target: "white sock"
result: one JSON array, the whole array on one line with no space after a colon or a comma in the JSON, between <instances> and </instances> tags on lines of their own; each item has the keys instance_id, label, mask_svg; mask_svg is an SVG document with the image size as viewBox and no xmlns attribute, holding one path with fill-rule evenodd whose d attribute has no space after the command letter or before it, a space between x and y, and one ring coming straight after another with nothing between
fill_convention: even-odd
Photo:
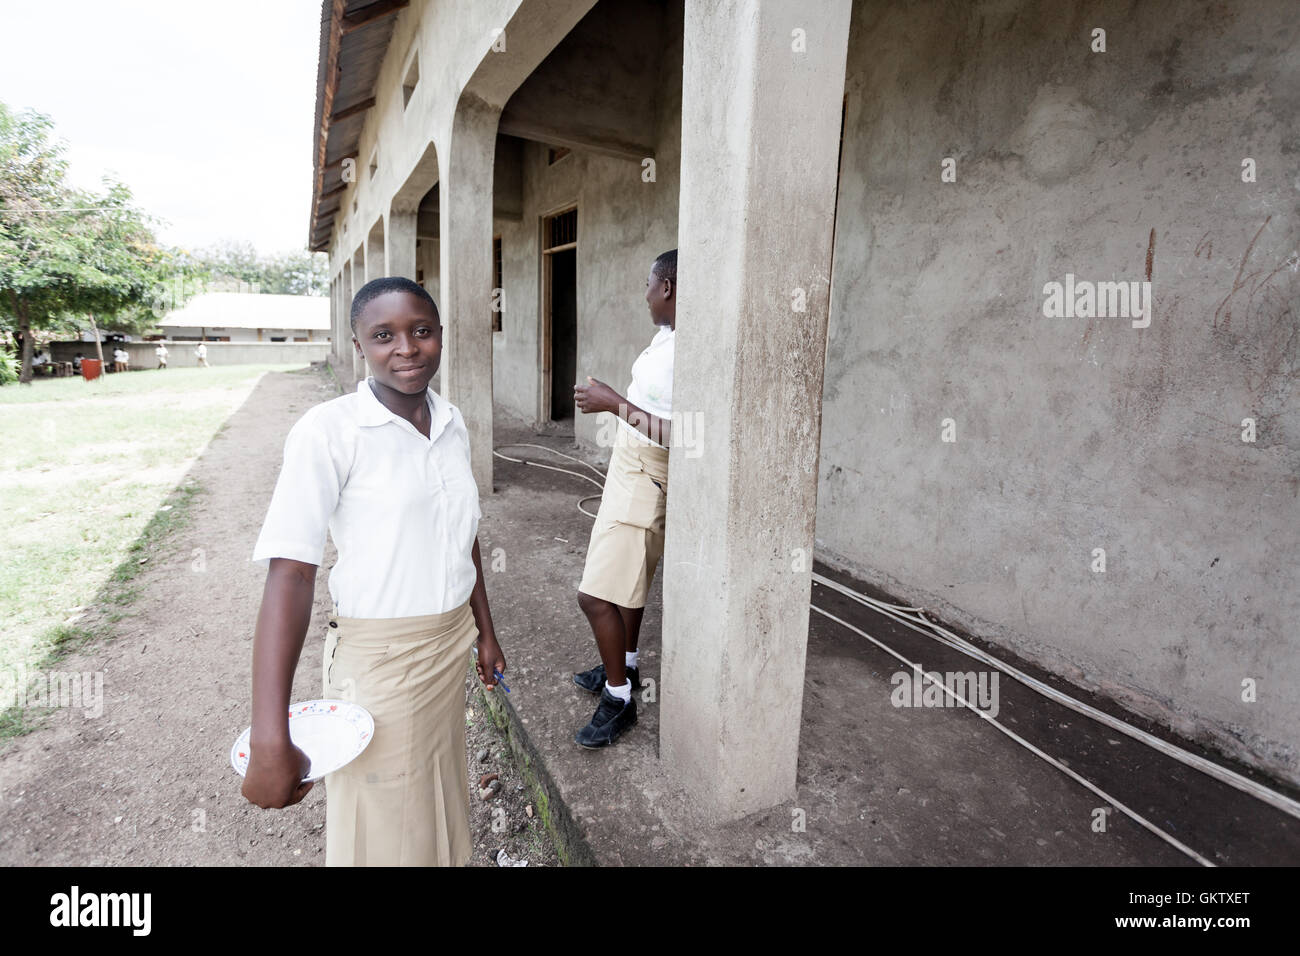
<instances>
[{"instance_id":1,"label":"white sock","mask_svg":"<svg viewBox=\"0 0 1300 956\"><path fill-rule=\"evenodd\" d=\"M631 652L625 652L625 667L637 667L638 651L633 651Z\"/></svg>"},{"instance_id":2,"label":"white sock","mask_svg":"<svg viewBox=\"0 0 1300 956\"><path fill-rule=\"evenodd\" d=\"M616 687L611 686L606 680L605 687L611 695L621 700L626 703L631 701L631 686L630 681L626 680L622 686Z\"/></svg>"}]
</instances>

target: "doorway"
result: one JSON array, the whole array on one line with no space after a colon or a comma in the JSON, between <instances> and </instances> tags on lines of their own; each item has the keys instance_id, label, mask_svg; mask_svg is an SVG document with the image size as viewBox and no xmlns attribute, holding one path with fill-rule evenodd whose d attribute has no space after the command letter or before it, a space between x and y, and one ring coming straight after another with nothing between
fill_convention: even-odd
<instances>
[{"instance_id":1,"label":"doorway","mask_svg":"<svg viewBox=\"0 0 1300 956\"><path fill-rule=\"evenodd\" d=\"M573 390L577 377L576 250L577 246L577 208L573 207L542 219L542 248L544 281L543 380L543 411L551 422L572 422L575 415Z\"/></svg>"}]
</instances>

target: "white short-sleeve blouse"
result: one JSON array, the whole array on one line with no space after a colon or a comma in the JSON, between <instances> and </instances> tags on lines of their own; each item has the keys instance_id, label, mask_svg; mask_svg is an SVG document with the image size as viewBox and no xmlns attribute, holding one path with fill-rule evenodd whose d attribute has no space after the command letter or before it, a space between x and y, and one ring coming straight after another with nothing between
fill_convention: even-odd
<instances>
[{"instance_id":1,"label":"white short-sleeve blouse","mask_svg":"<svg viewBox=\"0 0 1300 956\"><path fill-rule=\"evenodd\" d=\"M329 576L329 590L340 617L392 618L445 613L468 601L477 578L471 555L481 511L470 464L468 432L458 409L428 388L425 396L431 410L430 438L426 438L409 422L389 410L375 397L371 377L358 384L356 392L312 407L291 429L285 442L284 461L252 559L265 567L273 556L321 565L327 532L333 538L339 557Z\"/></svg>"},{"instance_id":2,"label":"white short-sleeve blouse","mask_svg":"<svg viewBox=\"0 0 1300 956\"><path fill-rule=\"evenodd\" d=\"M675 333L671 327L665 326L658 330L651 343L638 357L632 367L632 382L628 385L627 396L630 403L659 418L671 421ZM619 424L642 444L660 444L652 442L620 416Z\"/></svg>"}]
</instances>

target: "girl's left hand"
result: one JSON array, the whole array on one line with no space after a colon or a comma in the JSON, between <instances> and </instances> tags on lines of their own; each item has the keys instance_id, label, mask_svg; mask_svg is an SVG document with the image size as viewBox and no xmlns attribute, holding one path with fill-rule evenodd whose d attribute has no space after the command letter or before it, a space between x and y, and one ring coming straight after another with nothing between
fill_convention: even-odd
<instances>
[{"instance_id":1,"label":"girl's left hand","mask_svg":"<svg viewBox=\"0 0 1300 956\"><path fill-rule=\"evenodd\" d=\"M480 636L477 642L478 653L475 664L478 676L487 691L493 690L496 685L494 670L504 675L507 665L502 651L494 636Z\"/></svg>"}]
</instances>

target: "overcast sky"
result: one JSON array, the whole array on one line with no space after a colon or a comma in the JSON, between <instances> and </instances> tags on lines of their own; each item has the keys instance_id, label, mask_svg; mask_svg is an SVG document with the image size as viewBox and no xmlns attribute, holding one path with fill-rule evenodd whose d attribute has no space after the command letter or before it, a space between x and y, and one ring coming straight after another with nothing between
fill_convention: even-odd
<instances>
[{"instance_id":1,"label":"overcast sky","mask_svg":"<svg viewBox=\"0 0 1300 956\"><path fill-rule=\"evenodd\" d=\"M100 188L100 177L110 170L129 186L142 209L165 221L159 233L165 242L192 249L227 239L251 241L262 253L303 249L307 237L312 165L311 153L321 0L223 0L219 3L173 0L0 0L0 99L13 108L32 108L53 118L58 136L67 142L75 185Z\"/></svg>"}]
</instances>

